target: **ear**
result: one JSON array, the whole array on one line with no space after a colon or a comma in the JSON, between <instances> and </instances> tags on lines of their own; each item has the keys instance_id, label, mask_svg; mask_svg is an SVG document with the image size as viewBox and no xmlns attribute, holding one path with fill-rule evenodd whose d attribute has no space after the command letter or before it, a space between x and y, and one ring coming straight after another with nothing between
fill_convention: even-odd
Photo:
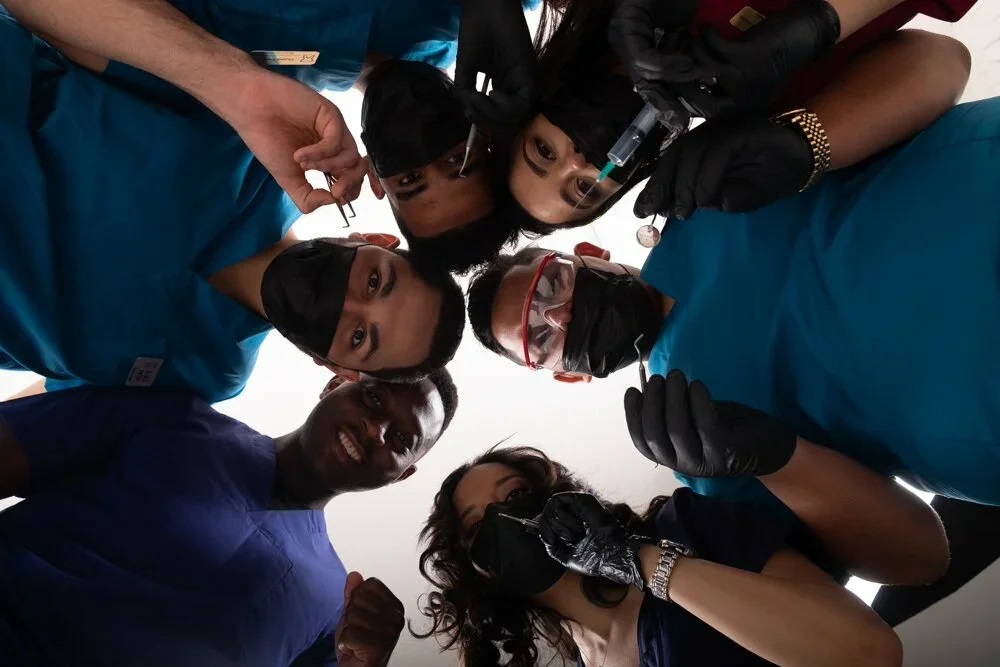
<instances>
[{"instance_id":1,"label":"ear","mask_svg":"<svg viewBox=\"0 0 1000 667\"><path fill-rule=\"evenodd\" d=\"M334 375L331 379L325 386L321 392L319 398L321 400L329 394L344 384L351 381L347 378L341 375Z\"/></svg>"},{"instance_id":2,"label":"ear","mask_svg":"<svg viewBox=\"0 0 1000 667\"><path fill-rule=\"evenodd\" d=\"M415 465L411 465L405 470L403 472L393 483L401 482L411 476L415 473L417 469Z\"/></svg>"},{"instance_id":3,"label":"ear","mask_svg":"<svg viewBox=\"0 0 1000 667\"><path fill-rule=\"evenodd\" d=\"M377 246L385 249L392 250L400 245L400 238L394 235L385 233L355 233L349 238L355 238L368 244Z\"/></svg>"},{"instance_id":4,"label":"ear","mask_svg":"<svg viewBox=\"0 0 1000 667\"><path fill-rule=\"evenodd\" d=\"M574 254L583 257L592 257L606 261L609 261L611 256L610 251L604 249L588 242L579 242L574 248Z\"/></svg>"},{"instance_id":5,"label":"ear","mask_svg":"<svg viewBox=\"0 0 1000 667\"><path fill-rule=\"evenodd\" d=\"M316 365L326 367L338 376L343 377L345 381L357 382L360 378L360 373L357 371L341 367L334 364L328 360L313 354L313 360Z\"/></svg>"},{"instance_id":6,"label":"ear","mask_svg":"<svg viewBox=\"0 0 1000 667\"><path fill-rule=\"evenodd\" d=\"M575 383L588 383L593 380L592 376L578 373L553 372L553 379L559 382L572 384Z\"/></svg>"},{"instance_id":7,"label":"ear","mask_svg":"<svg viewBox=\"0 0 1000 667\"><path fill-rule=\"evenodd\" d=\"M384 189L371 163L370 159L366 158L369 164L367 178L368 176L369 185L372 192L377 199L380 200L384 199L385 195Z\"/></svg>"}]
</instances>

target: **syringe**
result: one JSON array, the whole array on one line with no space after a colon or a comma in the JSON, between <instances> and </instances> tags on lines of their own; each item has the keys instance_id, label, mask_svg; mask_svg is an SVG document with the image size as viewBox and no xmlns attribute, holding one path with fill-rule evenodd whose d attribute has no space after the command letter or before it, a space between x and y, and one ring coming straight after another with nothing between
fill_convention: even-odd
<instances>
[{"instance_id":1,"label":"syringe","mask_svg":"<svg viewBox=\"0 0 1000 667\"><path fill-rule=\"evenodd\" d=\"M646 104L627 129L619 138L607 154L609 161L600 172L596 182L600 182L616 167L623 167L633 156L636 151L644 142L652 129L656 126L658 113L652 105ZM671 128L672 136L665 138L665 143L675 138L686 128L686 123L684 127L678 126Z\"/></svg>"}]
</instances>

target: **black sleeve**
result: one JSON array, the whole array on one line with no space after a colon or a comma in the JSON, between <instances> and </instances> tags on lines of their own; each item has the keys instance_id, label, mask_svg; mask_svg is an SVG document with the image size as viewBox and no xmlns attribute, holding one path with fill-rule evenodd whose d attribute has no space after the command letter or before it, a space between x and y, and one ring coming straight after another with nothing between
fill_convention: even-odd
<instances>
[{"instance_id":1,"label":"black sleeve","mask_svg":"<svg viewBox=\"0 0 1000 667\"><path fill-rule=\"evenodd\" d=\"M787 546L796 528L793 522L751 504L727 502L699 495L686 488L676 490L671 498L658 509L653 520L653 527L656 537L669 539L683 543L693 549L696 557L748 571L760 572L774 553Z\"/></svg>"}]
</instances>

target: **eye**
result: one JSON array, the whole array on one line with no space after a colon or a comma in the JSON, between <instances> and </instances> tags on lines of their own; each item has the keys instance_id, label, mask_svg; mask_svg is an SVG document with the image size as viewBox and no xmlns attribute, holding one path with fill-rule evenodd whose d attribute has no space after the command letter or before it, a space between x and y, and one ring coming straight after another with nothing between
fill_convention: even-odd
<instances>
[{"instance_id":1,"label":"eye","mask_svg":"<svg viewBox=\"0 0 1000 667\"><path fill-rule=\"evenodd\" d=\"M407 186L411 185L420 180L421 176L420 171L414 171L404 175L400 180L399 183L400 186Z\"/></svg>"},{"instance_id":2,"label":"eye","mask_svg":"<svg viewBox=\"0 0 1000 667\"><path fill-rule=\"evenodd\" d=\"M510 491L507 495L505 499L506 502L509 502L514 499L518 497L524 493L524 488L515 488Z\"/></svg>"},{"instance_id":3,"label":"eye","mask_svg":"<svg viewBox=\"0 0 1000 667\"><path fill-rule=\"evenodd\" d=\"M366 337L366 333L363 327L358 327L353 331L351 338L351 342L350 342L352 349L355 349L362 345Z\"/></svg>"},{"instance_id":4,"label":"eye","mask_svg":"<svg viewBox=\"0 0 1000 667\"><path fill-rule=\"evenodd\" d=\"M404 447L408 444L409 440L405 434L401 431L397 430L394 435L398 444L402 447Z\"/></svg>"},{"instance_id":5,"label":"eye","mask_svg":"<svg viewBox=\"0 0 1000 667\"><path fill-rule=\"evenodd\" d=\"M550 161L555 160L555 155L551 148L541 140L536 138L534 141L536 151L541 158Z\"/></svg>"},{"instance_id":6,"label":"eye","mask_svg":"<svg viewBox=\"0 0 1000 667\"><path fill-rule=\"evenodd\" d=\"M370 294L377 290L380 282L379 276L377 271L373 271L370 275L368 279L366 287L369 294Z\"/></svg>"},{"instance_id":7,"label":"eye","mask_svg":"<svg viewBox=\"0 0 1000 667\"><path fill-rule=\"evenodd\" d=\"M460 153L457 153L451 156L446 159L446 164L451 165L460 165L464 160L464 152Z\"/></svg>"},{"instance_id":8,"label":"eye","mask_svg":"<svg viewBox=\"0 0 1000 667\"><path fill-rule=\"evenodd\" d=\"M599 193L597 191L594 182L583 179L576 179L576 185L579 196L589 199L597 197Z\"/></svg>"},{"instance_id":9,"label":"eye","mask_svg":"<svg viewBox=\"0 0 1000 667\"><path fill-rule=\"evenodd\" d=\"M380 398L372 389L366 388L365 391L366 397L373 408L381 408L382 402Z\"/></svg>"}]
</instances>

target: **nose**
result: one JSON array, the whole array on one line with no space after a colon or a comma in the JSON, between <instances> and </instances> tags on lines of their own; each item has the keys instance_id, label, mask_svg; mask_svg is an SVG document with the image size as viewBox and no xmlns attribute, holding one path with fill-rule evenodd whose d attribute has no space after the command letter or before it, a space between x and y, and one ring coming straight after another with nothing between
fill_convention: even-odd
<instances>
[{"instance_id":1,"label":"nose","mask_svg":"<svg viewBox=\"0 0 1000 667\"><path fill-rule=\"evenodd\" d=\"M587 161L583 154L582 154L575 145L573 151L568 154L566 162L569 167L574 170L580 170L585 169L591 166Z\"/></svg>"},{"instance_id":2,"label":"nose","mask_svg":"<svg viewBox=\"0 0 1000 667\"><path fill-rule=\"evenodd\" d=\"M566 331L572 315L571 310L572 302L564 302L564 303L546 310L544 314L546 321L551 325L562 331Z\"/></svg>"},{"instance_id":3,"label":"nose","mask_svg":"<svg viewBox=\"0 0 1000 667\"><path fill-rule=\"evenodd\" d=\"M362 427L365 435L372 440L379 446L385 446L385 435L389 427L389 422L387 418L372 414L362 418Z\"/></svg>"}]
</instances>

